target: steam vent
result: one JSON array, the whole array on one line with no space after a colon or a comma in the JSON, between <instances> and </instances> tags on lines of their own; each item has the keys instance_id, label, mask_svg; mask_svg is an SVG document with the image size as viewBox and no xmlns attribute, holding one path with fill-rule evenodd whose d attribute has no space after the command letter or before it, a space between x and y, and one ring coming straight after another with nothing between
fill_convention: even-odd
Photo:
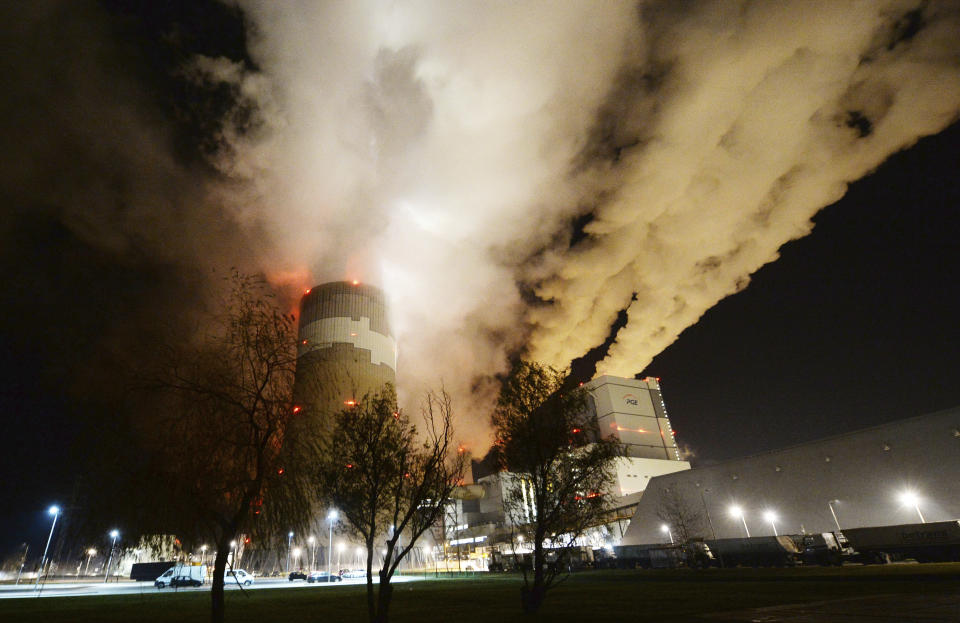
<instances>
[{"instance_id":1,"label":"steam vent","mask_svg":"<svg viewBox=\"0 0 960 623\"><path fill-rule=\"evenodd\" d=\"M380 289L355 282L340 281L322 284L307 291L300 303L298 355L294 395L298 404L310 407L323 418L329 418L366 394L378 391L387 383L395 383L397 347L389 325L385 295Z\"/></svg>"}]
</instances>

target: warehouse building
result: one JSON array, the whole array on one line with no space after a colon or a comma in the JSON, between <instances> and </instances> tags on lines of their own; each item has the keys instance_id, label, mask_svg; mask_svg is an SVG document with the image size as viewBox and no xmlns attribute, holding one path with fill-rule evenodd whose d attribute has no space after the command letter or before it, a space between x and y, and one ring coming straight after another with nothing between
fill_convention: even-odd
<instances>
[{"instance_id":1,"label":"warehouse building","mask_svg":"<svg viewBox=\"0 0 960 623\"><path fill-rule=\"evenodd\" d=\"M960 408L954 408L722 463L658 476L649 482L624 537L622 544L658 543L667 540L662 526L679 513L696 520L698 536L717 538L834 531L835 529L947 520L960 517Z\"/></svg>"}]
</instances>

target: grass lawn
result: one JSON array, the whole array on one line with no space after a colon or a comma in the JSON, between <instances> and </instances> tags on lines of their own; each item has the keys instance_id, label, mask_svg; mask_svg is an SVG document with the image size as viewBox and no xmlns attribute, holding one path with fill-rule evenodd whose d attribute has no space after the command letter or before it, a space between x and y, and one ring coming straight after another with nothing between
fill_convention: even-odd
<instances>
[{"instance_id":1,"label":"grass lawn","mask_svg":"<svg viewBox=\"0 0 960 623\"><path fill-rule=\"evenodd\" d=\"M960 593L960 563L831 568L627 571L589 571L576 574L550 593L540 614L526 618L519 613L519 576L482 574L470 579L431 580L397 584L391 619L396 623L456 622L461 623L506 623L516 621L582 622L595 620L624 621L682 621L696 615L772 605L895 593L932 594ZM208 620L209 593L158 593L149 589L143 595L0 600L0 621L50 622L202 622ZM365 621L365 589L362 585L311 589L277 589L227 593L227 621L239 623Z\"/></svg>"}]
</instances>

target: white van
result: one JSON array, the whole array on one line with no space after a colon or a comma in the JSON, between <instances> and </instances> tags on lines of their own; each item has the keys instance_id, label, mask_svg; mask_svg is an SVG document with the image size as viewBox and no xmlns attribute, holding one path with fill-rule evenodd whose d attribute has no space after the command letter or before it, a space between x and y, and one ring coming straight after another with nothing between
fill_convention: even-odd
<instances>
[{"instance_id":1,"label":"white van","mask_svg":"<svg viewBox=\"0 0 960 623\"><path fill-rule=\"evenodd\" d=\"M181 563L172 567L155 579L155 587L159 589L167 587L198 586L205 584L207 574L205 565L193 565Z\"/></svg>"},{"instance_id":2,"label":"white van","mask_svg":"<svg viewBox=\"0 0 960 623\"><path fill-rule=\"evenodd\" d=\"M235 584L249 586L253 584L254 580L253 576L249 574L243 569L236 569L232 570L228 569L225 571L224 582L225 587Z\"/></svg>"}]
</instances>

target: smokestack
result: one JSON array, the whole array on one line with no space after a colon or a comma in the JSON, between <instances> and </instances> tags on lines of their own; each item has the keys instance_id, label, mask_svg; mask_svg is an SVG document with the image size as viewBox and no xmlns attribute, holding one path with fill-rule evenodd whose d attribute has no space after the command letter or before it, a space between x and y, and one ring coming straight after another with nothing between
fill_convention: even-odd
<instances>
[{"instance_id":1,"label":"smokestack","mask_svg":"<svg viewBox=\"0 0 960 623\"><path fill-rule=\"evenodd\" d=\"M328 419L367 394L379 391L388 383L395 384L396 375L397 345L389 325L385 295L380 289L355 282L340 281L322 284L307 291L301 301L298 336L298 355L294 395L297 404L308 407L322 418Z\"/></svg>"}]
</instances>

